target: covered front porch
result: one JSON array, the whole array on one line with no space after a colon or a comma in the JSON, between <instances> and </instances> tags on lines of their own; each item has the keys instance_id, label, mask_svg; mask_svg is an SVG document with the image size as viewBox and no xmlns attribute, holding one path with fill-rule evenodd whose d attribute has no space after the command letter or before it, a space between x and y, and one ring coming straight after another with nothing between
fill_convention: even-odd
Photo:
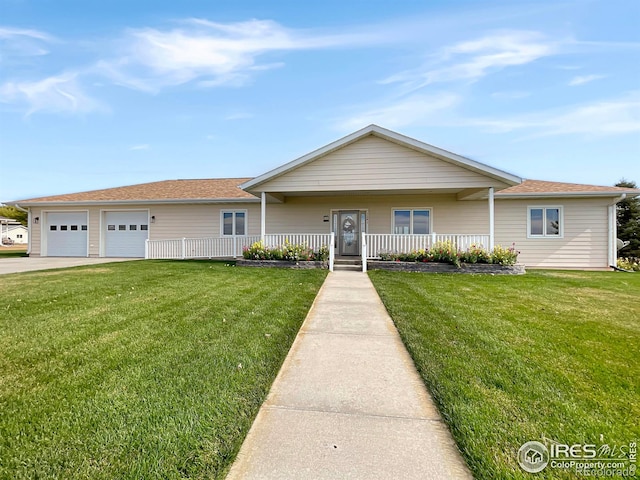
<instances>
[{"instance_id":1,"label":"covered front porch","mask_svg":"<svg viewBox=\"0 0 640 480\"><path fill-rule=\"evenodd\" d=\"M407 253L418 250L427 250L440 241L451 242L459 251L466 251L472 244L491 250L494 244L494 196L493 188L453 191L401 193L393 192L359 194L338 192L309 195L299 194L276 196L263 192L261 196L259 222L251 221L259 230L246 229L246 235L224 235L217 237L169 239L149 239L146 244L145 258L187 259L192 258L242 258L243 250L258 241L268 248L280 247L286 244L306 246L316 252L324 248L329 250L329 268L333 269L335 258L349 258L361 261L364 270L367 260L380 258L383 253Z\"/></svg>"},{"instance_id":2,"label":"covered front porch","mask_svg":"<svg viewBox=\"0 0 640 480\"><path fill-rule=\"evenodd\" d=\"M382 253L406 253L419 250L428 250L438 242L450 242L460 251L467 250L472 245L483 246L488 245L489 235L469 234L438 234L434 233L426 235L402 234L371 234L364 232L353 238L350 232L343 235L332 232L328 234L298 233L287 233L241 236L231 238L219 237L187 238L156 240L147 240L145 246L145 259L234 259L242 257L243 250L258 242L269 248L278 248L288 243L294 245L305 245L316 252L324 248L329 248L329 270L333 271L336 258L352 258L361 260L363 271L366 271L367 260L380 258ZM346 248L357 247L358 253L354 255L340 255L339 242L345 242Z\"/></svg>"}]
</instances>

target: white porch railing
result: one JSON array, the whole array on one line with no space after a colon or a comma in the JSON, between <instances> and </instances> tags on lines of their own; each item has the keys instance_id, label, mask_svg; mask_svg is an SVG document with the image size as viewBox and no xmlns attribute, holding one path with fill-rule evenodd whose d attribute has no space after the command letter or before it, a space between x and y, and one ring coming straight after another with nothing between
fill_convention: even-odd
<instances>
[{"instance_id":1,"label":"white porch railing","mask_svg":"<svg viewBox=\"0 0 640 480\"><path fill-rule=\"evenodd\" d=\"M294 245L306 245L313 250L316 251L323 247L328 247L333 245L332 239L332 234L307 234L291 233L289 234L266 234L264 242L266 246L271 247L283 246L287 242Z\"/></svg>"},{"instance_id":2,"label":"white porch railing","mask_svg":"<svg viewBox=\"0 0 640 480\"><path fill-rule=\"evenodd\" d=\"M363 272L367 272L367 259L371 259L380 258L381 253L409 253L413 251L424 249L429 249L438 242L445 241L452 242L460 252L468 249L473 245L489 248L490 240L490 235L480 234L435 234L437 233L418 235L396 234L378 234L362 233L362 264Z\"/></svg>"},{"instance_id":3,"label":"white porch railing","mask_svg":"<svg viewBox=\"0 0 640 480\"><path fill-rule=\"evenodd\" d=\"M158 240L147 240L145 250L145 258L150 259L184 259L207 258L223 258L238 257L242 255L243 248L252 244L260 240L260 236L245 236L243 237L221 237L189 238Z\"/></svg>"},{"instance_id":4,"label":"white porch railing","mask_svg":"<svg viewBox=\"0 0 640 480\"><path fill-rule=\"evenodd\" d=\"M363 246L366 246L366 258L379 258L381 253L408 253L412 251L431 248L436 242L447 241L451 242L461 251L466 250L472 245L478 245L487 248L489 244L489 235L473 234L435 234L417 235L395 234L375 234L365 233L363 236Z\"/></svg>"},{"instance_id":5,"label":"white porch railing","mask_svg":"<svg viewBox=\"0 0 640 480\"><path fill-rule=\"evenodd\" d=\"M145 246L145 259L187 259L210 258L236 258L242 256L243 248L261 240L259 235L239 237L219 237L189 238L158 240L147 240ZM332 272L335 256L333 247L334 243L334 233L329 234L270 234L265 236L264 242L266 246L271 247L283 246L286 242L293 244L304 244L316 252L323 247L329 247L329 267Z\"/></svg>"}]
</instances>

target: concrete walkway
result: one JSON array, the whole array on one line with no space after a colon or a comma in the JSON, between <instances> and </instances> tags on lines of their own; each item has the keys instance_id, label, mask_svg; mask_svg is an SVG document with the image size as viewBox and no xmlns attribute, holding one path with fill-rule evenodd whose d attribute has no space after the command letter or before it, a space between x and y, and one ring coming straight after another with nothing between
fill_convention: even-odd
<instances>
[{"instance_id":1,"label":"concrete walkway","mask_svg":"<svg viewBox=\"0 0 640 480\"><path fill-rule=\"evenodd\" d=\"M367 275L360 272L337 271L329 274L251 429L226 480L247 479L468 479L472 478L385 309Z\"/></svg>"},{"instance_id":2,"label":"concrete walkway","mask_svg":"<svg viewBox=\"0 0 640 480\"><path fill-rule=\"evenodd\" d=\"M88 258L84 257L80 258L76 257L12 257L0 259L0 275L4 274L53 269L87 265L137 260L139 258Z\"/></svg>"}]
</instances>

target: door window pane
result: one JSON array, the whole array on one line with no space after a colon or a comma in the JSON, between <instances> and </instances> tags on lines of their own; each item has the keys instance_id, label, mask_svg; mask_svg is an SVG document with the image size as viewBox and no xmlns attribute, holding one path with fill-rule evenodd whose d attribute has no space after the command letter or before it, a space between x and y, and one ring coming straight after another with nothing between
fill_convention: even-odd
<instances>
[{"instance_id":1,"label":"door window pane","mask_svg":"<svg viewBox=\"0 0 640 480\"><path fill-rule=\"evenodd\" d=\"M413 213L413 234L429 234L429 210L415 210Z\"/></svg>"},{"instance_id":2,"label":"door window pane","mask_svg":"<svg viewBox=\"0 0 640 480\"><path fill-rule=\"evenodd\" d=\"M119 231L125 231L126 229L126 225L119 225L118 228Z\"/></svg>"},{"instance_id":3,"label":"door window pane","mask_svg":"<svg viewBox=\"0 0 640 480\"><path fill-rule=\"evenodd\" d=\"M137 225L129 225L129 230L137 230Z\"/></svg>"}]
</instances>

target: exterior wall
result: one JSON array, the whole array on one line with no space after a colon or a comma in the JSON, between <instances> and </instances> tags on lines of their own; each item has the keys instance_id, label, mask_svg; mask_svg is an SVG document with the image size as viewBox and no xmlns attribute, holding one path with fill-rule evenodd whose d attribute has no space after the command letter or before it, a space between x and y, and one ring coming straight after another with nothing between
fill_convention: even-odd
<instances>
[{"instance_id":1,"label":"exterior wall","mask_svg":"<svg viewBox=\"0 0 640 480\"><path fill-rule=\"evenodd\" d=\"M266 233L330 233L331 222L323 222L323 216L330 216L332 210L368 210L368 233L392 233L392 210L396 208L431 208L432 232L458 234L489 234L488 201L458 201L454 194L449 195L401 195L306 197L287 197L283 204L268 203L266 209Z\"/></svg>"},{"instance_id":2,"label":"exterior wall","mask_svg":"<svg viewBox=\"0 0 640 480\"><path fill-rule=\"evenodd\" d=\"M188 237L186 238L220 236L221 210L247 210L247 219L248 235L260 235L260 204L233 204L217 204L213 205L191 204L120 206L89 206L31 208L31 218L39 217L39 224L31 224L31 254L37 256L42 254L42 237L46 223L46 211L88 211L89 257L98 257L104 254L102 249L101 211L149 210L149 217L155 216L155 223L149 222L149 238L155 240Z\"/></svg>"},{"instance_id":3,"label":"exterior wall","mask_svg":"<svg viewBox=\"0 0 640 480\"><path fill-rule=\"evenodd\" d=\"M28 232L27 228L21 225L3 225L2 230L3 238L7 238L11 240L16 244L28 244ZM22 238L18 238L18 235L22 235Z\"/></svg>"},{"instance_id":4,"label":"exterior wall","mask_svg":"<svg viewBox=\"0 0 640 480\"><path fill-rule=\"evenodd\" d=\"M520 252L519 261L529 267L552 268L577 268L602 269L608 267L608 206L613 199L556 199L496 200L495 217L495 243L507 246L514 242ZM563 238L528 238L527 225L528 206L561 206L563 210Z\"/></svg>"},{"instance_id":5,"label":"exterior wall","mask_svg":"<svg viewBox=\"0 0 640 480\"><path fill-rule=\"evenodd\" d=\"M507 185L489 177L375 136L368 136L301 167L261 185L260 189L269 192L302 192L323 191L384 190L399 189L403 190L437 188L457 188L498 187Z\"/></svg>"},{"instance_id":6,"label":"exterior wall","mask_svg":"<svg viewBox=\"0 0 640 480\"><path fill-rule=\"evenodd\" d=\"M514 243L521 253L519 261L529 267L562 268L608 268L608 209L611 199L585 199L511 200L495 199L495 243L506 246ZM284 203L268 203L266 210L267 233L328 233L331 228L331 210L366 210L368 214L368 233L392 233L392 209L397 208L431 208L432 232L444 234L488 234L488 201L458 201L454 194L446 195L404 195L287 197ZM100 206L32 208L31 218L40 217L39 225L31 225L31 254L36 256L41 254L42 234L46 224L45 211L88 211L89 256L101 256L101 212L105 210L149 210L149 216L156 216L155 223L149 223L149 238L154 240L176 238L219 237L222 210L247 210L248 235L260 235L260 204L242 204L188 205L189 204L104 207ZM546 205L563 207L563 238L527 238L527 207ZM329 222L324 221L324 216L329 216Z\"/></svg>"}]
</instances>

